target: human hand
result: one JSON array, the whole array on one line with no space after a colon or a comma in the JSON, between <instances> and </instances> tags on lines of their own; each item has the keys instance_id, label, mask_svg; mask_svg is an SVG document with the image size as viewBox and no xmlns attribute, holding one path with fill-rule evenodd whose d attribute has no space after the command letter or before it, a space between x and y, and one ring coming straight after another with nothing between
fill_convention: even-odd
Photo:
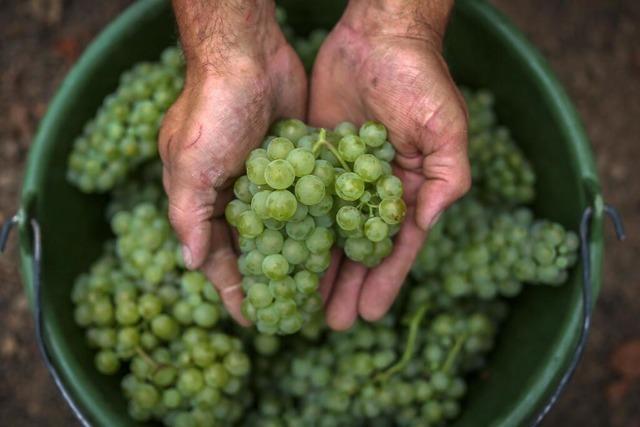
<instances>
[{"instance_id":1,"label":"human hand","mask_svg":"<svg viewBox=\"0 0 640 427\"><path fill-rule=\"evenodd\" d=\"M370 118L384 123L397 153L393 172L403 181L407 216L396 238L393 253L378 266L369 270L361 264L345 259L336 253L321 285L321 292L325 300L327 322L333 329L348 329L359 315L369 321L377 320L385 314L395 299L430 228L444 209L467 191L470 185L470 172L466 150L466 113L464 101L450 75L441 54L442 38L452 2L379 0L373 1L351 0L344 15L328 37L319 53L313 70L309 111L310 123L316 126L332 127L344 119L358 124Z\"/></svg>"},{"instance_id":2,"label":"human hand","mask_svg":"<svg viewBox=\"0 0 640 427\"><path fill-rule=\"evenodd\" d=\"M247 324L240 311L243 294L231 232L223 217L224 207L233 194L230 187L233 178L242 172L247 154L259 145L272 122L281 117L304 117L306 98L306 75L298 57L286 41L275 20L274 3L269 1L191 2L184 0L173 0L187 66L185 85L181 95L164 117L159 138L159 149L163 164L163 183L169 199L169 218L182 244L185 265L190 269L201 269L214 284L230 314L242 324Z\"/></svg>"}]
</instances>

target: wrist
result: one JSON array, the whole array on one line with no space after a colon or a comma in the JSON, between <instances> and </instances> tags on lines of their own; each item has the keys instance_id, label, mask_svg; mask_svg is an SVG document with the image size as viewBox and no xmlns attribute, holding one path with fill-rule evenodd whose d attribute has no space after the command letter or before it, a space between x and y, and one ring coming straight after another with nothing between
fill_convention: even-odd
<instances>
[{"instance_id":1,"label":"wrist","mask_svg":"<svg viewBox=\"0 0 640 427\"><path fill-rule=\"evenodd\" d=\"M200 79L232 73L236 74L245 67L257 64L265 65L271 56L287 43L275 18L275 3L270 0L233 0L221 2L194 2L190 0L173 0L174 6L187 68L187 79Z\"/></svg>"},{"instance_id":2,"label":"wrist","mask_svg":"<svg viewBox=\"0 0 640 427\"><path fill-rule=\"evenodd\" d=\"M444 36L450 12L453 6L454 0L350 0L341 22L359 33L373 36L378 35L404 36L432 40L440 45Z\"/></svg>"}]
</instances>

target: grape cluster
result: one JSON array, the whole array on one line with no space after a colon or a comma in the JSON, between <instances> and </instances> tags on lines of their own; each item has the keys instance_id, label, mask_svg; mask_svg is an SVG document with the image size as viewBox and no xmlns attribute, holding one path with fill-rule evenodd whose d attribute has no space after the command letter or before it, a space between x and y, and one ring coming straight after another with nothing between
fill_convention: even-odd
<instances>
[{"instance_id":1,"label":"grape cluster","mask_svg":"<svg viewBox=\"0 0 640 427\"><path fill-rule=\"evenodd\" d=\"M469 111L469 139L468 148L473 180L473 192L490 203L499 203L512 206L532 202L535 196L535 175L531 165L511 137L509 130L504 127L495 125L496 114L493 109L494 100L492 95L486 91L479 91L474 94L468 91L463 91Z\"/></svg>"},{"instance_id":2,"label":"grape cluster","mask_svg":"<svg viewBox=\"0 0 640 427\"><path fill-rule=\"evenodd\" d=\"M484 304L451 305L443 302L433 288L416 284L399 303L404 305L404 317L397 309L375 324L357 323L355 327L344 333L327 332L321 346L312 346L310 342L299 340L288 343L287 352L261 354L256 361L257 374L254 386L262 397L245 424L251 426L345 426L370 425L389 426L440 425L447 420L457 417L460 411L460 402L466 391L465 373L484 365L484 357L492 346L498 323L505 313L503 305L496 301ZM274 378L278 379L276 396L270 397L269 390L273 390Z\"/></svg>"},{"instance_id":3,"label":"grape cluster","mask_svg":"<svg viewBox=\"0 0 640 427\"><path fill-rule=\"evenodd\" d=\"M222 425L241 417L245 404L246 384L251 362L240 340L214 329L228 317L212 284L200 272L187 272L178 265L182 257L168 243L168 221L153 206L143 202L135 207L132 212L117 212L112 222L118 237L105 248L105 253L91 268L89 273L79 276L73 288L72 297L75 307L74 315L76 323L86 329L87 344L96 349L95 362L96 369L107 376L125 372L121 383L131 417L140 421L159 419L169 426ZM135 247L128 247L131 236L137 236Z\"/></svg>"},{"instance_id":4,"label":"grape cluster","mask_svg":"<svg viewBox=\"0 0 640 427\"><path fill-rule=\"evenodd\" d=\"M131 211L137 205L143 202L154 205L162 210L166 210L167 206L166 196L161 184L162 166L161 162L150 162L137 171L131 179L124 182L115 187L110 194L111 196L106 208L106 217L109 222L115 214L121 211Z\"/></svg>"},{"instance_id":5,"label":"grape cluster","mask_svg":"<svg viewBox=\"0 0 640 427\"><path fill-rule=\"evenodd\" d=\"M296 332L322 305L317 291L321 275L328 268L337 231L346 256L374 267L391 252L393 245L391 238L404 218L406 207L402 199L403 188L400 180L392 174L390 163L396 153L386 138L386 129L380 123L366 122L358 131L352 123L343 122L333 131L310 129L300 120L290 119L277 122L273 127L274 134L267 137L262 147L252 151L246 162L246 174L237 179L234 185L235 198L225 208L226 221L238 230L241 255L238 262L246 295L242 305L243 314L263 333L291 334Z\"/></svg>"},{"instance_id":6,"label":"grape cluster","mask_svg":"<svg viewBox=\"0 0 640 427\"><path fill-rule=\"evenodd\" d=\"M577 259L578 238L575 233L567 231L558 224L547 221L534 221L532 212L526 208L520 208L510 211L503 211L483 205L470 195L450 208L432 230L413 267L413 275L421 278L432 277L442 282L443 290L454 297L476 296L483 299L492 299L499 295L509 297L519 294L524 283L558 285L566 281L568 268L574 265Z\"/></svg>"},{"instance_id":7,"label":"grape cluster","mask_svg":"<svg viewBox=\"0 0 640 427\"><path fill-rule=\"evenodd\" d=\"M183 260L178 242L168 221L166 212L150 203L139 203L130 211L118 211L111 220L111 227L116 236L116 251L122 264L122 269L130 276L135 279L141 279L144 286L152 290L161 284L168 274L173 273L177 266L182 267Z\"/></svg>"},{"instance_id":8,"label":"grape cluster","mask_svg":"<svg viewBox=\"0 0 640 427\"><path fill-rule=\"evenodd\" d=\"M159 62L138 64L121 76L119 86L114 93L106 97L94 118L87 123L82 134L75 140L73 148L68 160L68 179L81 190L88 193L105 192L122 182L130 171L146 160L157 157L156 139L163 114L174 101L182 89L184 69L182 55L178 48L172 47L164 51Z\"/></svg>"}]
</instances>

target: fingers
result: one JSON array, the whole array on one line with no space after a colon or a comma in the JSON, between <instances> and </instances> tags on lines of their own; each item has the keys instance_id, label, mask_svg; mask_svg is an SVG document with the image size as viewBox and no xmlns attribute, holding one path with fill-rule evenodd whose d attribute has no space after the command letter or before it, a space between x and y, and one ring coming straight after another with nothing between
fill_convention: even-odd
<instances>
[{"instance_id":1,"label":"fingers","mask_svg":"<svg viewBox=\"0 0 640 427\"><path fill-rule=\"evenodd\" d=\"M467 192L471 184L471 174L467 151L467 128L466 113L464 104L460 104L456 89L452 88L449 98L439 117L429 122L419 137L419 147L424 156L421 166L425 181L418 191L416 219L418 224L422 230L427 231L437 220L443 210Z\"/></svg>"},{"instance_id":2,"label":"fingers","mask_svg":"<svg viewBox=\"0 0 640 427\"><path fill-rule=\"evenodd\" d=\"M326 310L326 322L332 329L340 331L350 328L356 320L358 311L358 300L363 282L367 274L367 268L362 264L349 260L345 260L342 264L328 304Z\"/></svg>"},{"instance_id":3,"label":"fingers","mask_svg":"<svg viewBox=\"0 0 640 427\"><path fill-rule=\"evenodd\" d=\"M192 269L200 267L209 253L211 231L211 223L217 194L213 186L206 188L196 188L190 179L175 179L171 176L168 190L169 208L169 219L179 239L182 243L182 252L186 267Z\"/></svg>"},{"instance_id":4,"label":"fingers","mask_svg":"<svg viewBox=\"0 0 640 427\"><path fill-rule=\"evenodd\" d=\"M211 223L211 252L202 266L202 271L215 286L227 310L236 321L247 327L250 323L241 315L241 304L243 299L242 282L242 278L237 266L237 257L233 249L231 237L228 227L223 219L215 220Z\"/></svg>"},{"instance_id":5,"label":"fingers","mask_svg":"<svg viewBox=\"0 0 640 427\"><path fill-rule=\"evenodd\" d=\"M380 265L369 271L360 292L358 304L358 312L362 318L368 321L377 321L388 311L400 290L417 254L420 250L426 237L426 232L419 227L414 220L414 210L410 208L404 223L394 242L394 250Z\"/></svg>"},{"instance_id":6,"label":"fingers","mask_svg":"<svg viewBox=\"0 0 640 427\"><path fill-rule=\"evenodd\" d=\"M426 231L434 225L443 211L451 204L461 197L469 190L471 183L471 174L466 149L466 142L463 135L457 135L458 140L453 140L441 149L425 157L423 163L423 173L426 179L418 191L417 202L416 222L422 230Z\"/></svg>"}]
</instances>

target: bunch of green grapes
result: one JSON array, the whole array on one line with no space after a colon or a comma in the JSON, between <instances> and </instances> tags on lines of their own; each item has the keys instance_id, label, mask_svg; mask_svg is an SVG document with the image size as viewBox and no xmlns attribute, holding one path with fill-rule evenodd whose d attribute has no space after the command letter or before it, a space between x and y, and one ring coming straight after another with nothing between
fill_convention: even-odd
<instances>
[{"instance_id":1,"label":"bunch of green grapes","mask_svg":"<svg viewBox=\"0 0 640 427\"><path fill-rule=\"evenodd\" d=\"M243 313L263 333L291 334L299 330L307 318L321 307L317 291L320 278L329 265L336 231L340 234L346 256L369 266L376 265L391 252L393 245L391 238L404 218L406 207L402 199L403 188L400 180L392 174L390 163L396 152L386 138L386 129L379 123L367 122L358 131L352 123L343 122L332 132L308 128L302 121L291 119L276 123L273 128L274 135L268 136L261 147L252 151L246 162L246 174L237 179L234 185L235 198L225 207L226 220L238 230L241 254L238 264L247 296L242 305Z\"/></svg>"},{"instance_id":2,"label":"bunch of green grapes","mask_svg":"<svg viewBox=\"0 0 640 427\"><path fill-rule=\"evenodd\" d=\"M521 292L523 283L558 285L566 281L569 270L577 260L578 239L576 234L566 230L559 224L547 221L535 221L531 211L525 208L505 212L486 207L472 197L468 196L450 208L431 232L413 267L413 274L417 277L432 277L442 282L443 291L454 297L463 297L474 295L483 299L492 299L499 295L513 297Z\"/></svg>"},{"instance_id":3,"label":"bunch of green grapes","mask_svg":"<svg viewBox=\"0 0 640 427\"><path fill-rule=\"evenodd\" d=\"M499 205L508 205L512 206L529 203L535 198L535 175L532 167L522 152L513 140L507 128L496 125L496 115L493 109L493 96L487 91L480 91L473 93L467 90L463 90L469 111L469 138L468 149L472 173L473 191L488 202Z\"/></svg>"},{"instance_id":4,"label":"bunch of green grapes","mask_svg":"<svg viewBox=\"0 0 640 427\"><path fill-rule=\"evenodd\" d=\"M200 272L187 272L179 268L164 276L161 284L157 285L124 268L125 264L111 243L106 249L105 254L91 268L88 274L81 275L74 285L72 297L75 307L74 315L76 323L85 329L88 345L96 349L95 364L98 371L106 375L123 374L122 389L127 400L131 417L140 421L159 419L169 426L222 425L240 418L245 404L247 377L250 370L250 361L240 340L215 329L227 315L212 284Z\"/></svg>"},{"instance_id":5,"label":"bunch of green grapes","mask_svg":"<svg viewBox=\"0 0 640 427\"><path fill-rule=\"evenodd\" d=\"M122 264L122 269L132 277L141 280L146 288L154 289L179 267L183 267L183 260L178 241L168 221L166 211L151 203L145 202L137 204L131 211L118 211L111 220L111 227L116 236L116 251Z\"/></svg>"},{"instance_id":6,"label":"bunch of green grapes","mask_svg":"<svg viewBox=\"0 0 640 427\"><path fill-rule=\"evenodd\" d=\"M298 120L287 120L276 125L275 135L267 137L263 147L253 150L246 162L247 175L240 177L234 184L235 199L228 204L225 211L226 220L238 230L241 255L237 264L244 277L243 284L246 294L242 307L244 315L254 322L261 333L291 334L298 331L306 320L321 308L321 300L317 291L322 273L328 268L331 257L330 251L335 239L330 215L334 202L332 191L334 168L326 162L317 159L313 152L300 144L308 132L306 125Z\"/></svg>"},{"instance_id":7,"label":"bunch of green grapes","mask_svg":"<svg viewBox=\"0 0 640 427\"><path fill-rule=\"evenodd\" d=\"M401 180L392 173L391 163L395 156L395 149L387 140L387 130L381 123L367 121L358 129L350 122L343 122L336 127L335 132L340 136L335 147L329 142L325 142L330 154L337 159L335 183L335 191L339 199L335 209L336 230L340 238L337 242L343 247L346 257L370 267L379 264L393 249L392 237L397 233L406 214L406 206L403 200L403 186Z\"/></svg>"},{"instance_id":8,"label":"bunch of green grapes","mask_svg":"<svg viewBox=\"0 0 640 427\"><path fill-rule=\"evenodd\" d=\"M176 99L183 86L184 65L181 53L178 48L172 47L163 51L160 62L150 63L139 63L121 76L119 86L114 93L106 97L95 117L87 123L82 134L75 140L73 148L68 160L68 180L85 193L107 192L123 181L129 172L146 160L157 157L156 139L163 114Z\"/></svg>"},{"instance_id":9,"label":"bunch of green grapes","mask_svg":"<svg viewBox=\"0 0 640 427\"><path fill-rule=\"evenodd\" d=\"M151 204L163 210L167 209L167 199L161 183L162 169L162 164L158 161L152 161L141 167L140 171L135 171L131 179L121 183L112 189L111 196L106 208L106 217L109 222L115 214L121 211L130 211L137 205L143 202Z\"/></svg>"},{"instance_id":10,"label":"bunch of green grapes","mask_svg":"<svg viewBox=\"0 0 640 427\"><path fill-rule=\"evenodd\" d=\"M438 425L457 416L460 411L460 401L466 392L465 373L482 365L486 354L492 346L498 323L504 315L504 310L488 304L463 304L458 300L453 306L438 299L439 295L431 286L415 284L404 298L409 304L396 309L376 324L357 323L351 330L342 333L328 332L320 347L299 339L280 353L261 353L255 362L255 386L261 398L247 420L246 425L289 426L348 426L389 425L412 426L421 424ZM273 395L274 379L278 388Z\"/></svg>"}]
</instances>

